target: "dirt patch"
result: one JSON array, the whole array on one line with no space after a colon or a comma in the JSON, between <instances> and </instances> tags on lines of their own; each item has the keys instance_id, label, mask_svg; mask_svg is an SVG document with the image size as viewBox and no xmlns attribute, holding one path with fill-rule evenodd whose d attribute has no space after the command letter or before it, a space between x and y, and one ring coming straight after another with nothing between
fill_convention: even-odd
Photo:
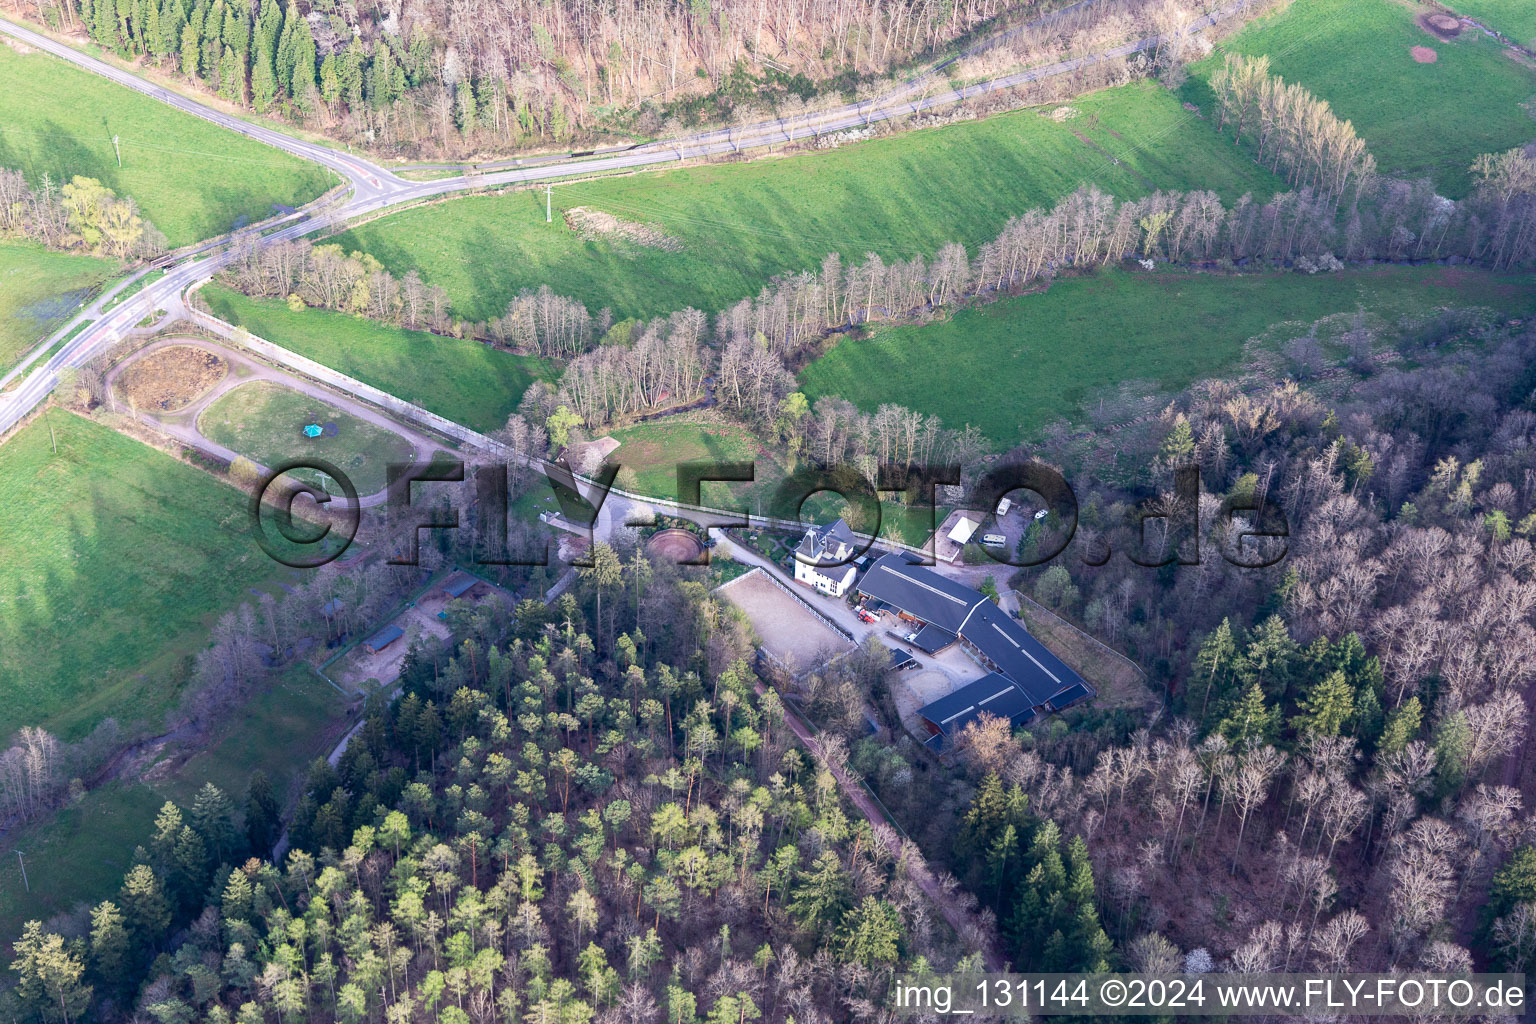
<instances>
[{"instance_id":1,"label":"dirt patch","mask_svg":"<svg viewBox=\"0 0 1536 1024\"><path fill-rule=\"evenodd\" d=\"M641 246L679 253L683 247L680 241L667 235L653 226L625 221L603 211L582 207L575 207L565 211L564 216L567 226L582 238L590 240L619 238Z\"/></svg>"},{"instance_id":2,"label":"dirt patch","mask_svg":"<svg viewBox=\"0 0 1536 1024\"><path fill-rule=\"evenodd\" d=\"M802 672L825 661L828 656L847 650L851 645L847 639L829 627L758 570L739 578L719 591L719 595L745 612L760 640L762 649L792 672Z\"/></svg>"},{"instance_id":3,"label":"dirt patch","mask_svg":"<svg viewBox=\"0 0 1536 1024\"><path fill-rule=\"evenodd\" d=\"M654 555L677 563L691 562L699 557L703 550L702 544L694 533L681 529L668 529L657 532L646 544L647 550Z\"/></svg>"},{"instance_id":4,"label":"dirt patch","mask_svg":"<svg viewBox=\"0 0 1536 1024\"><path fill-rule=\"evenodd\" d=\"M1442 13L1420 14L1415 22L1424 30L1442 41L1448 41L1456 38L1461 33L1462 25L1459 19L1451 15Z\"/></svg>"},{"instance_id":5,"label":"dirt patch","mask_svg":"<svg viewBox=\"0 0 1536 1024\"><path fill-rule=\"evenodd\" d=\"M227 363L216 354L200 348L178 345L160 349L145 356L125 368L115 384L123 399L142 411L175 412L187 407L224 379L228 371Z\"/></svg>"},{"instance_id":6,"label":"dirt patch","mask_svg":"<svg viewBox=\"0 0 1536 1024\"><path fill-rule=\"evenodd\" d=\"M1438 59L1437 52L1433 49L1421 46L1416 46L1411 49L1411 55L1414 61L1421 64L1429 64L1436 63Z\"/></svg>"}]
</instances>

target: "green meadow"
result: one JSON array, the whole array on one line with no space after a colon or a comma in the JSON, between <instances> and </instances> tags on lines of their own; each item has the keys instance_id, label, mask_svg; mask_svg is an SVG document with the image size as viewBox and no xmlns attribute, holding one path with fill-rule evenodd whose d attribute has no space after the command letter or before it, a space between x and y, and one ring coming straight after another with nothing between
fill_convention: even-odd
<instances>
[{"instance_id":1,"label":"green meadow","mask_svg":"<svg viewBox=\"0 0 1536 1024\"><path fill-rule=\"evenodd\" d=\"M812 399L837 394L870 411L889 401L941 417L952 429L974 424L1003 449L1025 440L1056 419L1076 419L1090 395L1133 380L1167 391L1228 372L1241 362L1245 341L1292 321L1303 334L1308 325L1326 316L1363 309L1392 321L1446 306L1486 306L1518 314L1536 309L1536 295L1526 278L1436 267L1378 267L1311 276L1297 273L1222 275L1109 271L1055 281L1048 290L966 309L937 324L883 328L867 339L845 338L801 373L802 390Z\"/></svg>"},{"instance_id":2,"label":"green meadow","mask_svg":"<svg viewBox=\"0 0 1536 1024\"><path fill-rule=\"evenodd\" d=\"M1479 154L1506 150L1536 138L1536 121L1525 104L1536 97L1536 73L1515 62L1497 42L1476 31L1464 31L1454 40L1445 43L1416 24L1417 6L1392 0L1295 0L1288 7L1245 28L1222 47L1246 54L1268 54L1272 73L1302 85L1329 102L1337 115L1352 122L1384 173L1431 177L1445 195L1458 199L1471 189L1470 165ZM1210 94L1201 77L1214 67L1219 56L1200 64L1185 91L1195 102L1205 104ZM1436 51L1435 63L1416 63L1410 51L1419 45ZM1536 5L1521 4L1524 10L1536 12Z\"/></svg>"},{"instance_id":3,"label":"green meadow","mask_svg":"<svg viewBox=\"0 0 1536 1024\"><path fill-rule=\"evenodd\" d=\"M298 207L329 188L330 175L318 166L223 129L43 53L22 54L0 44L0 167L22 170L35 188L46 173L57 185L77 175L97 178L121 196L131 196L175 248L272 215L274 204ZM120 168L113 148L116 135L122 158Z\"/></svg>"},{"instance_id":4,"label":"green meadow","mask_svg":"<svg viewBox=\"0 0 1536 1024\"><path fill-rule=\"evenodd\" d=\"M7 241L0 243L0 373L8 370L34 345L71 318L81 303L96 293L118 268L117 262L84 255L54 252L32 243Z\"/></svg>"},{"instance_id":5,"label":"green meadow","mask_svg":"<svg viewBox=\"0 0 1536 1024\"><path fill-rule=\"evenodd\" d=\"M274 585L284 569L263 553L249 535L246 496L205 473L91 421L53 408L0 445L0 652L0 738L25 725L41 725L67 739L80 737L106 716L125 724L158 724L190 671L190 657L208 643L210 628L221 613L253 597L249 588Z\"/></svg>"},{"instance_id":6,"label":"green meadow","mask_svg":"<svg viewBox=\"0 0 1536 1024\"><path fill-rule=\"evenodd\" d=\"M1021 111L816 152L555 185L553 223L546 223L543 190L454 199L403 212L362 225L338 237L343 246L372 253L399 275L415 267L425 280L447 288L457 314L477 321L500 315L518 290L547 284L558 293L578 298L594 311L607 306L619 317L660 315L689 306L713 311L756 293L774 275L815 268L830 251L854 261L873 251L888 260L932 255L944 242L960 241L972 250L995 235L1011 215L1051 204L1088 182L1120 197L1139 197L1157 189L1212 188L1230 201L1247 192L1267 198L1280 184L1157 85L1140 83L1074 99L1060 121L1049 115L1057 108ZM677 252L608 235L583 238L566 223L564 213L574 208L595 209L656 229L675 242Z\"/></svg>"},{"instance_id":7,"label":"green meadow","mask_svg":"<svg viewBox=\"0 0 1536 1024\"><path fill-rule=\"evenodd\" d=\"M199 291L217 317L246 328L252 333L475 430L489 431L501 428L535 379L558 377L558 370L546 360L513 354L473 340L457 339L392 327L342 313L314 309L292 310L280 300L254 299L211 283Z\"/></svg>"}]
</instances>

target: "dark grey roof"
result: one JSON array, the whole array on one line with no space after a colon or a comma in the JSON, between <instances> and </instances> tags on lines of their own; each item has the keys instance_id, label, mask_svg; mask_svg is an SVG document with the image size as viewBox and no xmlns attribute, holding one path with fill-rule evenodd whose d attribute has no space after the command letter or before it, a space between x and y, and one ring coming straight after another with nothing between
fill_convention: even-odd
<instances>
[{"instance_id":1,"label":"dark grey roof","mask_svg":"<svg viewBox=\"0 0 1536 1024\"><path fill-rule=\"evenodd\" d=\"M343 607L343 603L340 598L333 598L321 607L321 615L329 618L335 616Z\"/></svg>"},{"instance_id":2,"label":"dark grey roof","mask_svg":"<svg viewBox=\"0 0 1536 1024\"><path fill-rule=\"evenodd\" d=\"M910 653L903 651L892 651L893 655L891 663L889 667L896 670L900 670L910 665L916 664L916 660Z\"/></svg>"},{"instance_id":3,"label":"dark grey roof","mask_svg":"<svg viewBox=\"0 0 1536 1024\"><path fill-rule=\"evenodd\" d=\"M1033 708L1050 704L1058 709L1094 693L1074 670L1067 666L1014 619L977 591L923 566L914 565L901 555L889 554L877 561L858 584L861 591L927 623L913 643L931 654L951 642L949 634L957 634L981 653L992 669L1015 682ZM1083 694L1067 696L1072 686L1083 686ZM1057 703L1052 695L1060 695L1064 703Z\"/></svg>"},{"instance_id":4,"label":"dark grey roof","mask_svg":"<svg viewBox=\"0 0 1536 1024\"><path fill-rule=\"evenodd\" d=\"M450 597L456 598L461 596L473 587L478 582L474 577L464 576L444 586L443 589Z\"/></svg>"},{"instance_id":5,"label":"dark grey roof","mask_svg":"<svg viewBox=\"0 0 1536 1024\"><path fill-rule=\"evenodd\" d=\"M858 585L862 592L897 608L912 616L951 632L957 632L970 609L980 600L985 600L978 592L922 566L913 565L899 554L889 554L880 558L868 571Z\"/></svg>"},{"instance_id":6,"label":"dark grey roof","mask_svg":"<svg viewBox=\"0 0 1536 1024\"><path fill-rule=\"evenodd\" d=\"M1093 691L1084 683L1078 682L1053 695L1048 700L1049 707L1053 710L1059 711L1093 695Z\"/></svg>"},{"instance_id":7,"label":"dark grey roof","mask_svg":"<svg viewBox=\"0 0 1536 1024\"><path fill-rule=\"evenodd\" d=\"M931 624L926 624L917 632L915 640L911 641L916 646L929 654L933 654L954 643L957 638L955 633L940 628Z\"/></svg>"},{"instance_id":8,"label":"dark grey roof","mask_svg":"<svg viewBox=\"0 0 1536 1024\"><path fill-rule=\"evenodd\" d=\"M836 557L836 552L842 544L856 549L857 542L850 528L843 519L839 518L833 522L822 527L809 529L796 549L796 553L805 561L814 564L830 563L834 565L844 564L843 560Z\"/></svg>"},{"instance_id":9,"label":"dark grey roof","mask_svg":"<svg viewBox=\"0 0 1536 1024\"><path fill-rule=\"evenodd\" d=\"M365 642L365 646L369 647L376 651L395 641L404 635L402 627L391 625L381 630Z\"/></svg>"},{"instance_id":10,"label":"dark grey roof","mask_svg":"<svg viewBox=\"0 0 1536 1024\"><path fill-rule=\"evenodd\" d=\"M1014 724L1033 716L1033 705L1027 696L1013 681L998 673L993 672L962 687L922 708L919 714L948 737L956 736L967 724L986 714L1005 719Z\"/></svg>"},{"instance_id":11,"label":"dark grey roof","mask_svg":"<svg viewBox=\"0 0 1536 1024\"><path fill-rule=\"evenodd\" d=\"M994 668L1016 682L1029 697L1032 706L1043 705L1051 696L1073 685L1082 683L1082 679L1010 616L987 600L975 608L960 631L961 636L981 652Z\"/></svg>"}]
</instances>

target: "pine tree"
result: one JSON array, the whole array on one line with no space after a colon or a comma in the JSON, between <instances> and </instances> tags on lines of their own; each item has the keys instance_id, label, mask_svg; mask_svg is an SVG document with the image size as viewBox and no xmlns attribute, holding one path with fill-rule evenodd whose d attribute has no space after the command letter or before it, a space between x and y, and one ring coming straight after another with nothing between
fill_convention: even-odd
<instances>
[{"instance_id":1,"label":"pine tree","mask_svg":"<svg viewBox=\"0 0 1536 1024\"><path fill-rule=\"evenodd\" d=\"M130 944L123 914L115 904L109 901L103 901L91 910L90 962L94 977L107 988L120 989L125 981Z\"/></svg>"},{"instance_id":2,"label":"pine tree","mask_svg":"<svg viewBox=\"0 0 1536 1024\"><path fill-rule=\"evenodd\" d=\"M91 1002L93 988L82 980L85 968L78 953L66 945L62 936L43 932L41 922L30 921L25 924L23 935L14 945L13 970L18 974L17 995L41 1020L71 1022L82 1019Z\"/></svg>"},{"instance_id":3,"label":"pine tree","mask_svg":"<svg viewBox=\"0 0 1536 1024\"><path fill-rule=\"evenodd\" d=\"M253 108L259 113L266 113L276 101L278 90L278 84L273 63L273 55L263 37L258 36L251 70L251 96Z\"/></svg>"},{"instance_id":4,"label":"pine tree","mask_svg":"<svg viewBox=\"0 0 1536 1024\"><path fill-rule=\"evenodd\" d=\"M1410 698L1388 715L1377 748L1379 755L1400 752L1417 735L1421 724L1422 710L1418 696Z\"/></svg>"},{"instance_id":5,"label":"pine tree","mask_svg":"<svg viewBox=\"0 0 1536 1024\"><path fill-rule=\"evenodd\" d=\"M315 66L317 50L308 22L299 16L294 32L293 53L293 66L291 75L287 82L290 96L300 103L313 102L309 99L311 91L316 88Z\"/></svg>"},{"instance_id":6,"label":"pine tree","mask_svg":"<svg viewBox=\"0 0 1536 1024\"><path fill-rule=\"evenodd\" d=\"M298 23L303 20L291 0L284 11L276 49L274 67L277 82L284 90L288 89L292 80L295 64L295 49ZM276 4L274 0L268 2Z\"/></svg>"},{"instance_id":7,"label":"pine tree","mask_svg":"<svg viewBox=\"0 0 1536 1024\"><path fill-rule=\"evenodd\" d=\"M122 50L118 36L118 23L117 0L94 0L92 10L93 18L91 32L91 37L98 45L116 50Z\"/></svg>"},{"instance_id":8,"label":"pine tree","mask_svg":"<svg viewBox=\"0 0 1536 1024\"><path fill-rule=\"evenodd\" d=\"M1234 673L1237 645L1228 619L1224 618L1221 623L1202 643L1195 661L1195 670L1186 691L1186 711L1191 711L1194 704L1200 705L1197 721L1203 724L1212 708L1220 708L1226 699ZM1213 692L1217 699L1212 703Z\"/></svg>"},{"instance_id":9,"label":"pine tree","mask_svg":"<svg viewBox=\"0 0 1536 1024\"><path fill-rule=\"evenodd\" d=\"M244 102L244 70L234 47L225 44L219 66L219 95L231 102L239 104Z\"/></svg>"},{"instance_id":10,"label":"pine tree","mask_svg":"<svg viewBox=\"0 0 1536 1024\"><path fill-rule=\"evenodd\" d=\"M281 809L269 778L264 771L256 771L251 777L245 800L245 834L250 852L258 856L264 856L272 850L279 836L281 824Z\"/></svg>"},{"instance_id":11,"label":"pine tree","mask_svg":"<svg viewBox=\"0 0 1536 1024\"><path fill-rule=\"evenodd\" d=\"M1258 683L1254 681L1240 698L1233 702L1216 728L1235 747L1244 748L1260 746L1273 740L1278 730L1280 713L1279 709L1266 703L1263 691Z\"/></svg>"},{"instance_id":12,"label":"pine tree","mask_svg":"<svg viewBox=\"0 0 1536 1024\"><path fill-rule=\"evenodd\" d=\"M1353 718L1355 710L1355 693L1341 669L1330 672L1312 685L1296 705L1301 713L1292 718L1292 724L1301 731L1324 736L1337 736Z\"/></svg>"},{"instance_id":13,"label":"pine tree","mask_svg":"<svg viewBox=\"0 0 1536 1024\"><path fill-rule=\"evenodd\" d=\"M189 80L194 80L198 77L199 63L201 55L201 45L199 34L190 21L181 31L179 57L179 65L182 75Z\"/></svg>"},{"instance_id":14,"label":"pine tree","mask_svg":"<svg viewBox=\"0 0 1536 1024\"><path fill-rule=\"evenodd\" d=\"M132 868L125 878L119 899L135 948L142 954L156 948L164 937L171 920L171 910L158 877L148 865L140 864Z\"/></svg>"},{"instance_id":15,"label":"pine tree","mask_svg":"<svg viewBox=\"0 0 1536 1024\"><path fill-rule=\"evenodd\" d=\"M237 850L238 834L234 821L234 808L227 796L218 787L206 782L195 797L190 810L191 824L202 837L214 862L218 863L230 859Z\"/></svg>"}]
</instances>

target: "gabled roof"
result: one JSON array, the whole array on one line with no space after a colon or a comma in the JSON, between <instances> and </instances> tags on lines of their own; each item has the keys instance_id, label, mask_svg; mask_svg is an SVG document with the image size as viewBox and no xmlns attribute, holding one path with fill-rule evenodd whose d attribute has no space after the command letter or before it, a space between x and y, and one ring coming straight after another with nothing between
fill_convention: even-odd
<instances>
[{"instance_id":1,"label":"gabled roof","mask_svg":"<svg viewBox=\"0 0 1536 1024\"><path fill-rule=\"evenodd\" d=\"M880 558L868 571L859 585L861 592L895 607L912 616L951 632L956 632L973 606L984 598L976 591L925 567L914 565L898 554L889 554Z\"/></svg>"},{"instance_id":2,"label":"gabled roof","mask_svg":"<svg viewBox=\"0 0 1536 1024\"><path fill-rule=\"evenodd\" d=\"M957 635L979 651L993 669L1014 683L1031 708L1049 705L1058 710L1093 693L1093 689L1017 621L980 593L923 566L914 565L899 554L889 554L875 563L859 584L860 591L927 623L913 643L931 654L946 645L950 634Z\"/></svg>"},{"instance_id":3,"label":"gabled roof","mask_svg":"<svg viewBox=\"0 0 1536 1024\"><path fill-rule=\"evenodd\" d=\"M947 736L954 737L968 724L986 713L1007 720L1014 725L1034 716L1033 706L1026 694L1011 680L994 671L921 708L919 714Z\"/></svg>"},{"instance_id":4,"label":"gabled roof","mask_svg":"<svg viewBox=\"0 0 1536 1024\"><path fill-rule=\"evenodd\" d=\"M369 647L376 651L388 645L403 636L403 630L400 626L390 625L381 630L365 642L365 646Z\"/></svg>"},{"instance_id":5,"label":"gabled roof","mask_svg":"<svg viewBox=\"0 0 1536 1024\"><path fill-rule=\"evenodd\" d=\"M931 655L954 643L957 638L955 633L940 628L931 624L926 624L917 633L912 643L922 650Z\"/></svg>"},{"instance_id":6,"label":"gabled roof","mask_svg":"<svg viewBox=\"0 0 1536 1024\"><path fill-rule=\"evenodd\" d=\"M458 598L474 587L477 581L474 577L464 576L444 586L443 590L452 598Z\"/></svg>"},{"instance_id":7,"label":"gabled roof","mask_svg":"<svg viewBox=\"0 0 1536 1024\"><path fill-rule=\"evenodd\" d=\"M980 651L996 669L1014 681L1029 696L1032 707L1042 705L1054 694L1082 681L1080 677L1012 618L988 600L977 606L960 632L961 636Z\"/></svg>"},{"instance_id":8,"label":"gabled roof","mask_svg":"<svg viewBox=\"0 0 1536 1024\"><path fill-rule=\"evenodd\" d=\"M840 518L823 527L810 527L796 550L796 554L806 561L815 564L826 562L837 564L845 561L837 556L839 549L844 546L852 548L857 547L857 542L850 528L844 519Z\"/></svg>"}]
</instances>

